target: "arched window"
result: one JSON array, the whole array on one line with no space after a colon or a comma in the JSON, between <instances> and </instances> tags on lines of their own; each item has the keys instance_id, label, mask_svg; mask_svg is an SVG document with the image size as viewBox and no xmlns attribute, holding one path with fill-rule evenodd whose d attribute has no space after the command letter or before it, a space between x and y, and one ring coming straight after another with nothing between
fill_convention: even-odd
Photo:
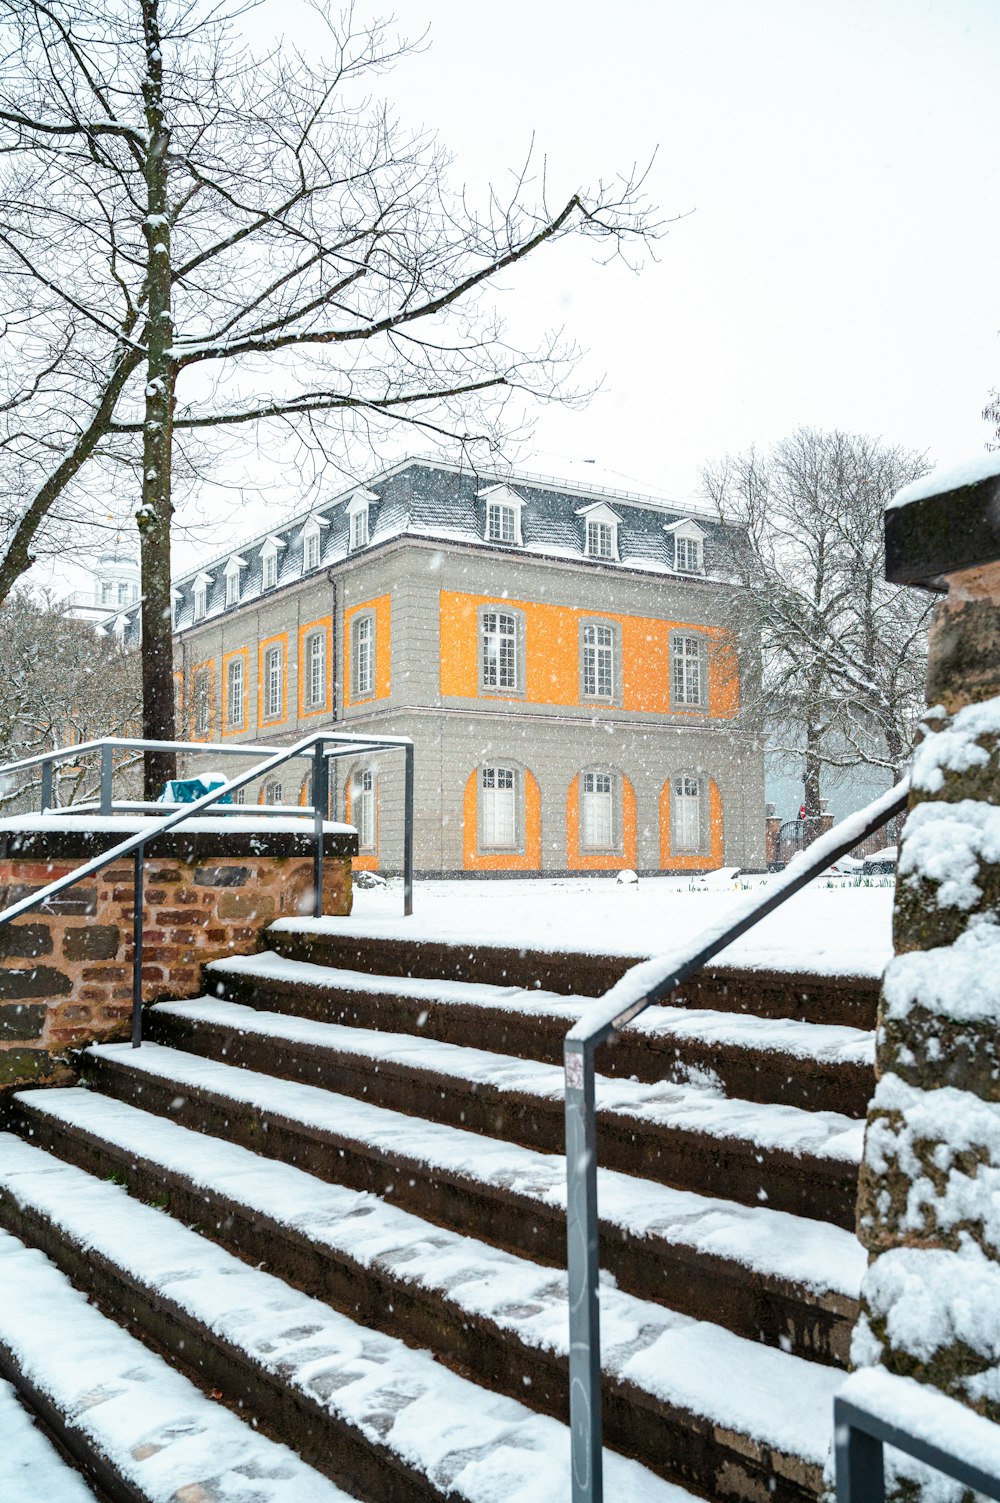
<instances>
[{"instance_id":1,"label":"arched window","mask_svg":"<svg viewBox=\"0 0 1000 1503\"><path fill-rule=\"evenodd\" d=\"M670 846L673 854L702 854L708 851L708 813L705 780L696 774L684 772L674 776L671 785L671 831Z\"/></svg>"},{"instance_id":2,"label":"arched window","mask_svg":"<svg viewBox=\"0 0 1000 1503\"><path fill-rule=\"evenodd\" d=\"M375 618L372 612L353 616L351 626L352 656L351 700L370 698L375 694Z\"/></svg>"},{"instance_id":3,"label":"arched window","mask_svg":"<svg viewBox=\"0 0 1000 1503\"><path fill-rule=\"evenodd\" d=\"M281 805L283 794L282 784L279 780L271 779L265 784L263 792L263 802L267 805Z\"/></svg>"},{"instance_id":4,"label":"arched window","mask_svg":"<svg viewBox=\"0 0 1000 1503\"><path fill-rule=\"evenodd\" d=\"M518 830L517 807L518 790L516 769L508 766L488 765L480 768L480 792L479 803L480 847L490 850L512 850L516 848Z\"/></svg>"},{"instance_id":5,"label":"arched window","mask_svg":"<svg viewBox=\"0 0 1000 1503\"><path fill-rule=\"evenodd\" d=\"M353 821L358 831L360 850L364 852L374 851L376 846L376 790L375 775L371 768L363 771L355 778L352 814Z\"/></svg>"},{"instance_id":6,"label":"arched window","mask_svg":"<svg viewBox=\"0 0 1000 1503\"><path fill-rule=\"evenodd\" d=\"M614 845L614 781L612 775L606 772L587 772L582 775L582 817L580 834L581 844L589 850L609 850Z\"/></svg>"}]
</instances>

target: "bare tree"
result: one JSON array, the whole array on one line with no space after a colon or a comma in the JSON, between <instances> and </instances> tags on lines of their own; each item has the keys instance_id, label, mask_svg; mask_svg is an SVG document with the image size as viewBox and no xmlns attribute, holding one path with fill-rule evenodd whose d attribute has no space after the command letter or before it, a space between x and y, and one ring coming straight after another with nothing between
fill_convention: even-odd
<instances>
[{"instance_id":1,"label":"bare tree","mask_svg":"<svg viewBox=\"0 0 1000 1503\"><path fill-rule=\"evenodd\" d=\"M276 444L279 423L313 443L331 422L400 423L467 444L494 438L502 402L514 391L545 397L568 393L574 351L549 335L531 352L511 346L489 296L502 273L567 235L587 236L612 256L657 235L636 174L549 202L544 172L526 166L503 195L491 189L480 204L448 187L449 161L432 136L408 131L362 90L408 51L380 21L365 25L317 4L317 51L252 55L238 37L239 0L228 18L213 0L0 0L3 54L0 64L0 269L10 312L28 305L31 317L7 356L8 433L0 441L13 482L0 559L0 601L28 567L52 526L71 522L89 478L131 463L141 466L140 538L143 600L143 730L149 738L173 736L169 554L175 447L249 426L263 427L260 443ZM162 759L147 766L150 791L172 768Z\"/></svg>"},{"instance_id":2,"label":"bare tree","mask_svg":"<svg viewBox=\"0 0 1000 1503\"><path fill-rule=\"evenodd\" d=\"M897 782L910 755L916 723L924 703L927 628L932 605L924 593L888 584L884 577L884 507L898 489L929 469L923 456L863 435L801 428L765 455L754 450L722 460L704 471L704 488L729 526L731 566L740 589L733 592L732 627L744 660L757 668L747 675L743 715L748 725L767 735L768 745L803 757L806 814L819 815L822 769L868 764L884 768Z\"/></svg>"},{"instance_id":3,"label":"bare tree","mask_svg":"<svg viewBox=\"0 0 1000 1503\"><path fill-rule=\"evenodd\" d=\"M111 634L100 635L86 622L69 620L52 605L15 590L0 608L0 762L6 763L104 736L135 734L142 713L139 658ZM67 762L54 769L53 788L54 804L65 805L97 797L100 770L93 758L75 763ZM35 769L0 782L0 809L35 807L40 779Z\"/></svg>"}]
</instances>

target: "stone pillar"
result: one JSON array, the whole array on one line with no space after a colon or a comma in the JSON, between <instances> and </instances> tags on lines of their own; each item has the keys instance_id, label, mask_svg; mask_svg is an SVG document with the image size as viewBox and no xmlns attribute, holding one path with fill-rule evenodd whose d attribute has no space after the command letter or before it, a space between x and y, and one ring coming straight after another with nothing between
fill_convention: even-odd
<instances>
[{"instance_id":1,"label":"stone pillar","mask_svg":"<svg viewBox=\"0 0 1000 1503\"><path fill-rule=\"evenodd\" d=\"M0 1090L31 1081L53 1083L69 1077L68 1051L92 1042L128 1036L132 1004L133 870L131 860L106 867L96 876L64 891L46 906L0 928ZM287 819L234 817L229 825L195 816L189 823L150 844L146 862L142 988L144 1001L201 995L203 965L211 960L258 950L266 926L275 918L313 912L313 860L310 835ZM46 885L131 833L142 822L130 817L94 820L72 815L47 815L0 821L0 910ZM357 848L357 835L345 826L329 826L324 841L324 914L351 913L351 858Z\"/></svg>"},{"instance_id":2,"label":"stone pillar","mask_svg":"<svg viewBox=\"0 0 1000 1503\"><path fill-rule=\"evenodd\" d=\"M876 1365L932 1385L990 1418L1000 1421L1000 696L1000 482L990 479L948 491L933 488L887 517L887 574L894 581L948 587L932 627L927 730L914 759L910 808L900 844L894 917L894 956L885 973L879 1014L876 1093L869 1109L858 1209L858 1233L871 1255L852 1355L857 1366Z\"/></svg>"}]
</instances>

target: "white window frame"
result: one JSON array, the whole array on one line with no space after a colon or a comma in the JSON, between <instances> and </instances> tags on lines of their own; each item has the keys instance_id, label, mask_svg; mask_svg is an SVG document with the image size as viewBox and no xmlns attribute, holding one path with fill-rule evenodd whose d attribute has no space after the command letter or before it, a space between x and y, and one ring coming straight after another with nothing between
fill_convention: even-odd
<instances>
[{"instance_id":1,"label":"white window frame","mask_svg":"<svg viewBox=\"0 0 1000 1503\"><path fill-rule=\"evenodd\" d=\"M704 635L700 633L677 631L670 635L670 697L671 709L704 709L708 701L707 653Z\"/></svg>"},{"instance_id":2,"label":"white window frame","mask_svg":"<svg viewBox=\"0 0 1000 1503\"><path fill-rule=\"evenodd\" d=\"M196 623L204 619L207 613L207 583L199 581L195 583L193 591L193 604L192 619Z\"/></svg>"},{"instance_id":3,"label":"white window frame","mask_svg":"<svg viewBox=\"0 0 1000 1503\"><path fill-rule=\"evenodd\" d=\"M282 804L283 795L283 789L281 781L273 778L268 780L265 784L263 792L263 801L265 805L274 806Z\"/></svg>"},{"instance_id":4,"label":"white window frame","mask_svg":"<svg viewBox=\"0 0 1000 1503\"><path fill-rule=\"evenodd\" d=\"M226 571L226 592L225 603L227 608L231 608L239 602L240 594L240 580L239 569Z\"/></svg>"},{"instance_id":5,"label":"white window frame","mask_svg":"<svg viewBox=\"0 0 1000 1503\"><path fill-rule=\"evenodd\" d=\"M615 557L615 529L612 523L599 519L588 518L586 525L586 553L588 557L613 561Z\"/></svg>"},{"instance_id":6,"label":"white window frame","mask_svg":"<svg viewBox=\"0 0 1000 1503\"><path fill-rule=\"evenodd\" d=\"M509 503L497 501L487 503L487 540L510 546L516 545L518 530L517 523L518 509Z\"/></svg>"},{"instance_id":7,"label":"white window frame","mask_svg":"<svg viewBox=\"0 0 1000 1503\"><path fill-rule=\"evenodd\" d=\"M674 551L673 567L675 572L689 576L703 575L705 571L704 552L705 531L693 521L683 520L667 525L666 530L673 537Z\"/></svg>"},{"instance_id":8,"label":"white window frame","mask_svg":"<svg viewBox=\"0 0 1000 1503\"><path fill-rule=\"evenodd\" d=\"M195 738L206 739L212 734L212 670L209 666L195 670L192 685L192 701L194 728Z\"/></svg>"},{"instance_id":9,"label":"white window frame","mask_svg":"<svg viewBox=\"0 0 1000 1503\"><path fill-rule=\"evenodd\" d=\"M245 719L245 664L242 655L237 655L229 659L226 670L226 724L229 729L241 727Z\"/></svg>"},{"instance_id":10,"label":"white window frame","mask_svg":"<svg viewBox=\"0 0 1000 1503\"><path fill-rule=\"evenodd\" d=\"M374 772L370 769L366 769L356 776L354 788L354 824L358 831L359 847L362 851L373 852L376 848L376 784Z\"/></svg>"},{"instance_id":11,"label":"white window frame","mask_svg":"<svg viewBox=\"0 0 1000 1503\"><path fill-rule=\"evenodd\" d=\"M613 850L615 843L615 776L608 771L588 771L581 774L581 806L580 837L581 845L588 850Z\"/></svg>"},{"instance_id":12,"label":"white window frame","mask_svg":"<svg viewBox=\"0 0 1000 1503\"><path fill-rule=\"evenodd\" d=\"M368 546L369 542L369 509L367 504L353 509L350 514L350 531L349 552L354 553Z\"/></svg>"},{"instance_id":13,"label":"white window frame","mask_svg":"<svg viewBox=\"0 0 1000 1503\"><path fill-rule=\"evenodd\" d=\"M265 702L264 721L280 720L283 716L284 704L284 650L281 643L272 643L265 649L264 660L264 696Z\"/></svg>"},{"instance_id":14,"label":"white window frame","mask_svg":"<svg viewBox=\"0 0 1000 1503\"><path fill-rule=\"evenodd\" d=\"M351 652L352 656L351 701L374 698L375 692L376 623L373 611L354 616L351 625Z\"/></svg>"},{"instance_id":15,"label":"white window frame","mask_svg":"<svg viewBox=\"0 0 1000 1503\"><path fill-rule=\"evenodd\" d=\"M596 620L586 620L581 623L581 694L584 699L605 703L614 703L617 691L617 633L612 623Z\"/></svg>"},{"instance_id":16,"label":"white window frame","mask_svg":"<svg viewBox=\"0 0 1000 1503\"><path fill-rule=\"evenodd\" d=\"M268 591L277 587L277 551L271 551L262 554L262 591Z\"/></svg>"},{"instance_id":17,"label":"white window frame","mask_svg":"<svg viewBox=\"0 0 1000 1503\"><path fill-rule=\"evenodd\" d=\"M705 779L696 773L680 772L671 777L670 812L670 855L708 855L708 843L706 836Z\"/></svg>"},{"instance_id":18,"label":"white window frame","mask_svg":"<svg viewBox=\"0 0 1000 1503\"><path fill-rule=\"evenodd\" d=\"M515 612L498 605L481 608L479 620L480 684L486 694L519 693L522 675L518 617Z\"/></svg>"},{"instance_id":19,"label":"white window frame","mask_svg":"<svg viewBox=\"0 0 1000 1503\"><path fill-rule=\"evenodd\" d=\"M501 764L486 764L479 769L478 774L480 844L484 850L517 852L518 847L518 770L512 766Z\"/></svg>"},{"instance_id":20,"label":"white window frame","mask_svg":"<svg viewBox=\"0 0 1000 1503\"><path fill-rule=\"evenodd\" d=\"M305 707L311 711L326 705L326 630L321 628L308 633L305 642Z\"/></svg>"},{"instance_id":21,"label":"white window frame","mask_svg":"<svg viewBox=\"0 0 1000 1503\"><path fill-rule=\"evenodd\" d=\"M104 580L101 585L101 592L100 605L110 605L114 604L114 582L110 580Z\"/></svg>"},{"instance_id":22,"label":"white window frame","mask_svg":"<svg viewBox=\"0 0 1000 1503\"><path fill-rule=\"evenodd\" d=\"M479 494L478 500L484 504L483 540L504 547L523 547L522 516L525 502L522 497L506 485L493 485Z\"/></svg>"}]
</instances>

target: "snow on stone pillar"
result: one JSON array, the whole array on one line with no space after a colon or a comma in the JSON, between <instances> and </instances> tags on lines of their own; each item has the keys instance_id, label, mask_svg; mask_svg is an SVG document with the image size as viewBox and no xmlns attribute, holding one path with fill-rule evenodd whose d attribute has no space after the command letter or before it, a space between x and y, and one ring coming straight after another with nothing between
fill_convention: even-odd
<instances>
[{"instance_id":1,"label":"snow on stone pillar","mask_svg":"<svg viewBox=\"0 0 1000 1503\"><path fill-rule=\"evenodd\" d=\"M880 1365L938 1388L996 1421L1000 1419L1000 482L1000 456L990 456L976 468L933 475L901 492L886 515L887 575L892 581L948 591L935 613L928 678L928 728L914 759L910 810L900 846L894 916L894 957L885 973L879 1017L876 1093L869 1111L858 1208L858 1232L870 1255L852 1356L857 1366Z\"/></svg>"}]
</instances>

